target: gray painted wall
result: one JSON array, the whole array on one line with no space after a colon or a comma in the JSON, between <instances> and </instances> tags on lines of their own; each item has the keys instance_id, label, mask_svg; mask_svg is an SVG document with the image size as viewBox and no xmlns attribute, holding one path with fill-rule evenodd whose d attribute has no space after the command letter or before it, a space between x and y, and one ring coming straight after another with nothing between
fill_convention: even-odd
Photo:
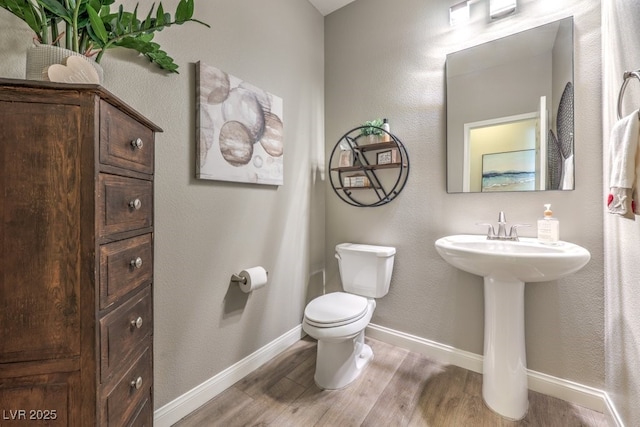
<instances>
[{"instance_id":1,"label":"gray painted wall","mask_svg":"<svg viewBox=\"0 0 640 427\"><path fill-rule=\"evenodd\" d=\"M329 190L326 201L326 252L328 289L340 289L336 263L331 260L335 244L346 241L397 246L396 262L389 295L380 299L371 322L482 355L483 331L483 298L482 279L453 268L440 258L434 247L435 239L449 234L485 232L474 223L497 220L498 211L505 210L508 221L533 224L541 217L544 203L550 203L561 224L561 239L572 241L590 249L592 261L578 273L555 282L526 284L525 299L528 366L534 370L599 388L604 386L604 311L603 293L601 91L601 36L600 3L589 0L564 0L552 2L520 0L518 15L487 24L486 2L473 2L470 26L451 28L448 21L449 1L405 0L399 3L382 0L357 0L325 18L326 104L326 144L329 151L343 133L368 119L388 117L392 130L406 146L412 163L407 188L391 203L379 208L356 208L343 203ZM444 96L445 92L444 65L447 53L571 15L575 16L576 191L564 192L484 194L447 194L445 188L446 161ZM521 230L523 235L535 236L535 227Z\"/></svg>"},{"instance_id":2,"label":"gray painted wall","mask_svg":"<svg viewBox=\"0 0 640 427\"><path fill-rule=\"evenodd\" d=\"M180 75L167 76L128 51L110 51L102 60L106 75L104 86L164 129L157 137L155 203L155 282L154 286L155 324L155 407L160 407L202 383L300 324L309 289L321 285L322 274L311 275L324 267L324 185L317 170L323 170L324 88L323 18L309 2L296 0L209 0L196 2L196 17L212 25L211 30L192 23L165 30L155 37L180 66ZM202 60L284 99L285 151L284 186L278 187L195 180L195 64ZM32 38L19 20L0 9L0 77L24 78L24 52ZM248 297L229 282L231 274L255 265L264 265L269 271L269 285ZM175 11L177 0L162 1L166 11ZM152 1L142 0L138 14L147 13Z\"/></svg>"},{"instance_id":3,"label":"gray painted wall","mask_svg":"<svg viewBox=\"0 0 640 427\"><path fill-rule=\"evenodd\" d=\"M621 419L628 426L640 426L640 370L640 273L638 262L640 255L640 224L637 217L627 219L606 214L604 219L606 320L605 331L606 389L614 403ZM623 71L640 69L640 41L637 36L640 25L640 0L604 0L603 4L604 70L604 128L603 135L605 151L605 191L608 191L608 156L609 134L616 118L618 92L623 81ZM624 96L623 115L629 114L640 107L640 82L634 79L629 82Z\"/></svg>"}]
</instances>

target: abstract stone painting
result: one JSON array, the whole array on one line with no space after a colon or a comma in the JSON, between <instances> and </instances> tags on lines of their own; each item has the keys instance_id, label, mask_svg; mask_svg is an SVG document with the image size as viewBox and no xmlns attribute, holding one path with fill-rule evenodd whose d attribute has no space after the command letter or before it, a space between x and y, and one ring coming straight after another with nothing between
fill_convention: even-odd
<instances>
[{"instance_id":1,"label":"abstract stone painting","mask_svg":"<svg viewBox=\"0 0 640 427\"><path fill-rule=\"evenodd\" d=\"M217 68L198 62L197 67L197 114L196 118L197 138L197 151L196 178L271 185L283 185L283 167L284 145L282 116L283 112L283 102L281 98L256 87Z\"/></svg>"}]
</instances>

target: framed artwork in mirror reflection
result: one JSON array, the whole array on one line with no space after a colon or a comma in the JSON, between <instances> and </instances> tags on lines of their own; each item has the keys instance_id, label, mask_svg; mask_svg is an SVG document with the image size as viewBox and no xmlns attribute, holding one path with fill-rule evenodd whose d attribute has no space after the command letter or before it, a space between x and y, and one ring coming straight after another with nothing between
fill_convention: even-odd
<instances>
[{"instance_id":1,"label":"framed artwork in mirror reflection","mask_svg":"<svg viewBox=\"0 0 640 427\"><path fill-rule=\"evenodd\" d=\"M536 149L484 154L482 157L482 192L509 191L530 191L535 190L536 174Z\"/></svg>"}]
</instances>

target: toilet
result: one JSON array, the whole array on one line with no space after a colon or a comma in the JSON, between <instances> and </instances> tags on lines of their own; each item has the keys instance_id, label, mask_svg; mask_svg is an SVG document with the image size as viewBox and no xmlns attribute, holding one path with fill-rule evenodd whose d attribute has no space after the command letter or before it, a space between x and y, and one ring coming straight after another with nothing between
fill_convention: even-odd
<instances>
[{"instance_id":1,"label":"toilet","mask_svg":"<svg viewBox=\"0 0 640 427\"><path fill-rule=\"evenodd\" d=\"M314 379L318 387L325 389L341 389L356 379L373 357L372 349L364 341L364 330L369 323L376 306L375 298L383 297L388 293L396 250L392 247L345 243L336 245L336 255L344 292L333 292L314 299L306 306L302 326L306 333L317 340L317 358Z\"/></svg>"}]
</instances>

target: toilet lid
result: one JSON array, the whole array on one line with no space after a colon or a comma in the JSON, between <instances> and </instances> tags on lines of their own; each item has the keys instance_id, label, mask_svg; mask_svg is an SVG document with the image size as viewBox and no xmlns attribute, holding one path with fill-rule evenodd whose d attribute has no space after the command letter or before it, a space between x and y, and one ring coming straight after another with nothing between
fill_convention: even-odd
<instances>
[{"instance_id":1,"label":"toilet lid","mask_svg":"<svg viewBox=\"0 0 640 427\"><path fill-rule=\"evenodd\" d=\"M354 322L365 316L368 306L368 302L367 298L342 292L335 292L318 297L309 303L305 309L305 317L309 323L319 326L338 326Z\"/></svg>"}]
</instances>

